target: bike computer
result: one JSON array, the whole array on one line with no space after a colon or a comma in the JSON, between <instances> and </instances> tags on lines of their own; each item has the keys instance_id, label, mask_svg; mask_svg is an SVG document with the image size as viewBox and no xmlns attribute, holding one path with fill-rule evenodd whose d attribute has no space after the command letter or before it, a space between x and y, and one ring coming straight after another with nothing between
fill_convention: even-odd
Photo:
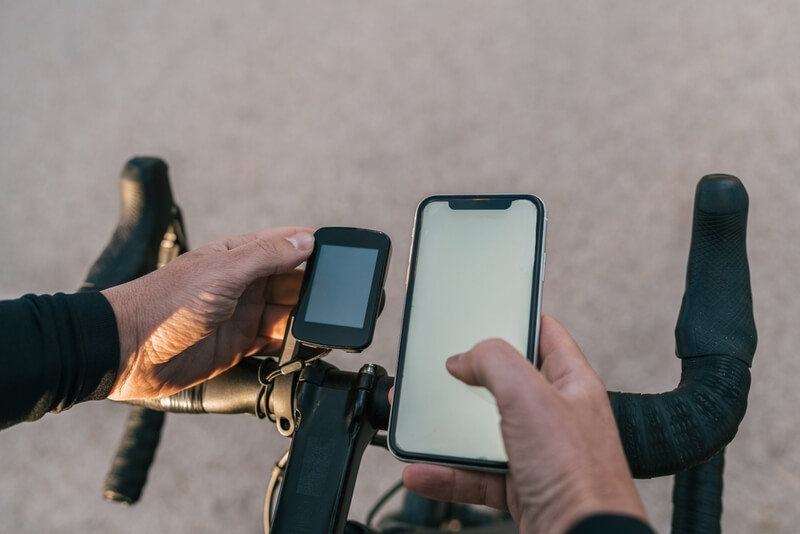
<instances>
[{"instance_id":1,"label":"bike computer","mask_svg":"<svg viewBox=\"0 0 800 534\"><path fill-rule=\"evenodd\" d=\"M292 335L301 343L316 347L341 349L350 352L360 352L371 343L377 317L380 311L383 290L391 248L390 239L383 233L371 230L341 227L327 227L316 230L314 250L308 260L292 327Z\"/></svg>"}]
</instances>

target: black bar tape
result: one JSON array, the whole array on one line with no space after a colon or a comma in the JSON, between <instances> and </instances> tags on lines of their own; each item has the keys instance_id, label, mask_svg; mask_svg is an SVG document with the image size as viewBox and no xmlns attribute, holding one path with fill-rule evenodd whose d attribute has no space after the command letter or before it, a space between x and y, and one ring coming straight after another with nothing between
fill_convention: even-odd
<instances>
[{"instance_id":1,"label":"black bar tape","mask_svg":"<svg viewBox=\"0 0 800 534\"><path fill-rule=\"evenodd\" d=\"M104 483L103 496L107 500L123 504L134 504L140 497L147 478L149 468L153 461L159 441L164 420L164 413L154 411L139 407L131 407L126 423L124 434Z\"/></svg>"},{"instance_id":2,"label":"black bar tape","mask_svg":"<svg viewBox=\"0 0 800 534\"><path fill-rule=\"evenodd\" d=\"M157 268L160 245L165 233L175 218L180 216L180 211L174 203L169 182L167 165L162 159L151 157L136 157L127 162L120 176L121 209L120 218L110 240L101 254L90 269L79 291L106 289L129 281L144 275ZM138 407L131 409L126 425L125 434L106 480L103 493L106 499L127 504L135 503L139 498L159 440L161 428L164 422L164 414Z\"/></svg>"},{"instance_id":3,"label":"black bar tape","mask_svg":"<svg viewBox=\"0 0 800 534\"><path fill-rule=\"evenodd\" d=\"M672 534L692 534L696 533L711 534L719 534L721 530L720 522L722 511L722 497L724 462L724 449L705 462L676 474L673 490L673 499Z\"/></svg>"}]
</instances>

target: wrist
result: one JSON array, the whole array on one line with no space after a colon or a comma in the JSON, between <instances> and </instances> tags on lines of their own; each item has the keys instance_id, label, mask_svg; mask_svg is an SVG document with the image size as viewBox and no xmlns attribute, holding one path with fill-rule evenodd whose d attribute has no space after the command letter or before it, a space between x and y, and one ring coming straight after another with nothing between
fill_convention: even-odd
<instances>
[{"instance_id":1,"label":"wrist","mask_svg":"<svg viewBox=\"0 0 800 534\"><path fill-rule=\"evenodd\" d=\"M116 379L108 396L110 400L125 400L133 397L124 393L129 389L128 385L131 378L134 358L138 348L138 332L136 320L136 293L131 290L130 283L106 289L101 292L109 302L116 318L120 349L118 370Z\"/></svg>"},{"instance_id":2,"label":"wrist","mask_svg":"<svg viewBox=\"0 0 800 534\"><path fill-rule=\"evenodd\" d=\"M592 479L583 479L565 480L561 488L554 492L551 502L540 508L541 513L531 519L529 523L531 532L565 533L590 516L601 514L609 514L632 517L648 523L645 510L632 479L616 476L609 472Z\"/></svg>"}]
</instances>

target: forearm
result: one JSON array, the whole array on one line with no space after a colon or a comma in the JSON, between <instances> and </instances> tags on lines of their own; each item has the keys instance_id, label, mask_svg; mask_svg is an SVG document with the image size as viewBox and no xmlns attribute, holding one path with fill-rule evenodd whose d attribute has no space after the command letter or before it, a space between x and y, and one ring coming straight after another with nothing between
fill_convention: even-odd
<instances>
[{"instance_id":1,"label":"forearm","mask_svg":"<svg viewBox=\"0 0 800 534\"><path fill-rule=\"evenodd\" d=\"M0 302L0 338L2 345L0 352L0 429L24 421L34 421L50 411L60 412L79 402L106 398L115 380L119 361L119 344L115 317L107 300L99 293L89 292L70 295L35 296L29 295L16 300Z\"/></svg>"}]
</instances>

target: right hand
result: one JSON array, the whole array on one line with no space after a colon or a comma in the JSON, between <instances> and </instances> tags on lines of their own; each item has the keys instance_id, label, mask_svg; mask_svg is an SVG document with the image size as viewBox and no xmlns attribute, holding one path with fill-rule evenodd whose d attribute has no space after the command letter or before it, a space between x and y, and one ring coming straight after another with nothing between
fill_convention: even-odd
<instances>
[{"instance_id":1,"label":"right hand","mask_svg":"<svg viewBox=\"0 0 800 534\"><path fill-rule=\"evenodd\" d=\"M567 331L553 318L542 316L540 345L541 372L533 366L509 344L500 340L489 340L480 343L468 352L451 358L447 362L448 372L468 384L484 386L495 396L501 416L501 429L509 461L509 473L503 474L459 470L447 467L419 464L407 466L402 479L408 489L432 499L480 504L509 510L522 532L564 532L586 516L604 512L633 516L647 521L644 509L630 475L604 385Z\"/></svg>"}]
</instances>

